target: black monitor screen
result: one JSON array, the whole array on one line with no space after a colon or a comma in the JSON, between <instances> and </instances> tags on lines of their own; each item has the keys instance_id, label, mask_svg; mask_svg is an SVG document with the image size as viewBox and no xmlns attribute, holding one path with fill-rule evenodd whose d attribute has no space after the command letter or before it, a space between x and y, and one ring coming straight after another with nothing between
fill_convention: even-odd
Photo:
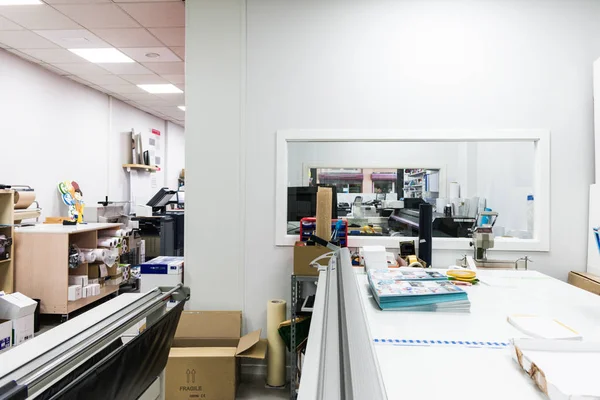
<instances>
[{"instance_id":1,"label":"black monitor screen","mask_svg":"<svg viewBox=\"0 0 600 400\"><path fill-rule=\"evenodd\" d=\"M299 221L303 218L308 217L315 217L316 215L317 193L319 187L288 187L288 212L287 221ZM337 219L337 194L335 186L319 185L321 187L328 187L332 188L332 219Z\"/></svg>"}]
</instances>

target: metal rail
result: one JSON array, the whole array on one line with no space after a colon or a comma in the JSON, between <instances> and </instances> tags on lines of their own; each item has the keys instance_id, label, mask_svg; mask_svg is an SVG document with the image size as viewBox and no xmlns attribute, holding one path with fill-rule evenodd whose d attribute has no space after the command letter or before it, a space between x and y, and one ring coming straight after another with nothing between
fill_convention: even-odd
<instances>
[{"instance_id":1,"label":"metal rail","mask_svg":"<svg viewBox=\"0 0 600 400\"><path fill-rule=\"evenodd\" d=\"M47 388L83 363L86 359L100 351L111 343L123 333L130 328L132 324L160 310L170 298L177 294L178 300L189 299L189 290L180 284L173 288L156 288L125 307L110 314L100 322L60 343L0 378L0 387L8 382L13 381L28 387L28 395L33 399Z\"/></svg>"}]
</instances>

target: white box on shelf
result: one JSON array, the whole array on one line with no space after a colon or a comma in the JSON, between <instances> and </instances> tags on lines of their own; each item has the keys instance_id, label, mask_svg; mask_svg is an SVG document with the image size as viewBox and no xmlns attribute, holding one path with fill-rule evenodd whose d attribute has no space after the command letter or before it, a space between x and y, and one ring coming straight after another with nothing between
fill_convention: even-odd
<instances>
[{"instance_id":1,"label":"white box on shelf","mask_svg":"<svg viewBox=\"0 0 600 400\"><path fill-rule=\"evenodd\" d=\"M70 301L74 301L82 298L82 286L80 285L70 285L68 288L68 300Z\"/></svg>"},{"instance_id":2,"label":"white box on shelf","mask_svg":"<svg viewBox=\"0 0 600 400\"><path fill-rule=\"evenodd\" d=\"M70 275L69 278L69 285L77 285L82 286L84 287L88 285L88 276L86 275Z\"/></svg>"},{"instance_id":3,"label":"white box on shelf","mask_svg":"<svg viewBox=\"0 0 600 400\"><path fill-rule=\"evenodd\" d=\"M14 340L13 346L17 346L30 339L34 338L34 316L35 315L32 314L16 319L12 321L13 336Z\"/></svg>"},{"instance_id":4,"label":"white box on shelf","mask_svg":"<svg viewBox=\"0 0 600 400\"><path fill-rule=\"evenodd\" d=\"M2 353L10 348L12 344L12 320L0 320L0 353Z\"/></svg>"},{"instance_id":5,"label":"white box on shelf","mask_svg":"<svg viewBox=\"0 0 600 400\"><path fill-rule=\"evenodd\" d=\"M37 306L37 302L18 292L16 292L11 294L0 296L0 319L12 320L29 315L34 313Z\"/></svg>"}]
</instances>

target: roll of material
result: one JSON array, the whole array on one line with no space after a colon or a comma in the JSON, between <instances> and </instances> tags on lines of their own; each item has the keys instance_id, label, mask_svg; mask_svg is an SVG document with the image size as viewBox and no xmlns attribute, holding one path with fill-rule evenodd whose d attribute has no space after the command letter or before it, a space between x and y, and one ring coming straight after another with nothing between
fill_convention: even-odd
<instances>
[{"instance_id":1,"label":"roll of material","mask_svg":"<svg viewBox=\"0 0 600 400\"><path fill-rule=\"evenodd\" d=\"M126 230L122 229L107 229L109 230L104 230L99 233L104 237L104 236L109 237L120 237L127 236Z\"/></svg>"},{"instance_id":2,"label":"roll of material","mask_svg":"<svg viewBox=\"0 0 600 400\"><path fill-rule=\"evenodd\" d=\"M96 254L92 251L94 250L82 250L80 253L80 259L82 262L91 263L95 262L96 260Z\"/></svg>"},{"instance_id":3,"label":"roll of material","mask_svg":"<svg viewBox=\"0 0 600 400\"><path fill-rule=\"evenodd\" d=\"M104 258L106 257L107 251L104 249L89 249L92 254L94 255L95 259L95 261L102 262L104 262ZM86 250L83 251L87 251L87 248Z\"/></svg>"},{"instance_id":4,"label":"roll of material","mask_svg":"<svg viewBox=\"0 0 600 400\"><path fill-rule=\"evenodd\" d=\"M103 262L109 267L113 266L115 264L118 257L118 249L114 248L107 250Z\"/></svg>"},{"instance_id":5,"label":"roll of material","mask_svg":"<svg viewBox=\"0 0 600 400\"><path fill-rule=\"evenodd\" d=\"M117 241L112 238L99 238L97 243L98 247L102 247L111 248L116 247L117 243Z\"/></svg>"},{"instance_id":6,"label":"roll of material","mask_svg":"<svg viewBox=\"0 0 600 400\"><path fill-rule=\"evenodd\" d=\"M285 385L286 379L286 352L285 345L278 331L280 323L284 321L286 317L286 302L283 300L270 300L267 304L267 337L268 341L267 364L267 385L274 387L280 387Z\"/></svg>"},{"instance_id":7,"label":"roll of material","mask_svg":"<svg viewBox=\"0 0 600 400\"><path fill-rule=\"evenodd\" d=\"M451 199L458 198L460 198L460 184L457 182L451 182L449 186L449 196L447 196Z\"/></svg>"},{"instance_id":8,"label":"roll of material","mask_svg":"<svg viewBox=\"0 0 600 400\"><path fill-rule=\"evenodd\" d=\"M36 200L36 195L34 191L15 191L14 196L14 209L26 209Z\"/></svg>"},{"instance_id":9,"label":"roll of material","mask_svg":"<svg viewBox=\"0 0 600 400\"><path fill-rule=\"evenodd\" d=\"M117 246L120 245L123 241L123 237L119 236L103 236L99 237L99 240L110 240L114 242L116 247Z\"/></svg>"}]
</instances>

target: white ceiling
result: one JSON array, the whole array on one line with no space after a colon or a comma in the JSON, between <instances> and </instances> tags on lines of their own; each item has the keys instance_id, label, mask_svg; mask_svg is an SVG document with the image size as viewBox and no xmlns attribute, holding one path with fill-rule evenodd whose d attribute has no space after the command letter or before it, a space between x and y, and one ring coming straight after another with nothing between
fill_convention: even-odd
<instances>
[{"instance_id":1,"label":"white ceiling","mask_svg":"<svg viewBox=\"0 0 600 400\"><path fill-rule=\"evenodd\" d=\"M20 57L37 64L55 73L108 94L144 111L184 126L185 113L177 107L185 104L185 94L150 94L138 88L136 84L156 84L171 83L185 91L185 3L181 0L45 0L45 5L0 6L0 47ZM93 64L65 49L72 48L102 48L115 47L133 59L136 63L114 64ZM145 57L149 53L156 53L161 56L157 58Z\"/></svg>"}]
</instances>

